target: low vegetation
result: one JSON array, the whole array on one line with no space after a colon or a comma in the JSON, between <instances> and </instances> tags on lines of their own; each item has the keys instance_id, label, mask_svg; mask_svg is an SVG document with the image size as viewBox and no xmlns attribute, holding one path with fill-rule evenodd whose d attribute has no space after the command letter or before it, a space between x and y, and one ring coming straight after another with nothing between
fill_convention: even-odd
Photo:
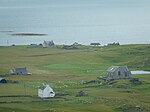
<instances>
[{"instance_id":1,"label":"low vegetation","mask_svg":"<svg viewBox=\"0 0 150 112\"><path fill-rule=\"evenodd\" d=\"M97 78L97 77L105 75L105 70L109 67L113 65L127 65L130 70L150 70L150 45L143 44L145 45L130 45L108 46L78 46L78 49L68 50L57 47L55 48L30 48L26 46L22 46L0 47L0 75L9 82L5 84L0 84L0 112L66 112L146 112L150 111L150 82L150 74L140 75L133 75L132 78L138 78L139 82L135 83L129 79L114 80L112 81L106 82L103 80ZM50 85L54 90L57 94L55 98L41 99L37 97L37 88L43 83L51 84ZM32 73L31 75L22 76L16 75L4 77L12 67L27 67L28 71ZM87 95L76 95L81 91Z\"/></svg>"}]
</instances>

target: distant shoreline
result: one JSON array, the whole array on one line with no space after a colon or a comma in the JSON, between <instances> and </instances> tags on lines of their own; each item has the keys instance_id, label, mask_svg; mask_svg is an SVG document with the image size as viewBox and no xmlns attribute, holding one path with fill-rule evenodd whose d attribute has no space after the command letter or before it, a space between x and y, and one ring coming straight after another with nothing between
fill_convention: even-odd
<instances>
[{"instance_id":1,"label":"distant shoreline","mask_svg":"<svg viewBox=\"0 0 150 112\"><path fill-rule=\"evenodd\" d=\"M0 31L1 32L5 32L3 33L7 32L5 33L9 32L7 33L12 32L14 32L10 30L6 31L8 30L4 31L6 30L2 31Z\"/></svg>"},{"instance_id":2,"label":"distant shoreline","mask_svg":"<svg viewBox=\"0 0 150 112\"><path fill-rule=\"evenodd\" d=\"M150 44L145 43L145 44L140 43L142 44L132 44L128 43L130 44L120 44L120 46L126 46L139 45L150 45ZM33 43L26 43L27 44L14 44L16 46L27 46ZM11 45L0 45L0 47L9 47L13 45L13 44L9 44ZM100 45L102 46L91 46L92 47L107 47L104 45ZM58 43L55 45L64 45L64 43ZM82 44L80 45L86 46L90 46L89 44ZM35 44L40 44L40 42L38 43L34 43ZM72 44L67 44L70 45ZM110 45L110 47L111 47L111 46Z\"/></svg>"}]
</instances>

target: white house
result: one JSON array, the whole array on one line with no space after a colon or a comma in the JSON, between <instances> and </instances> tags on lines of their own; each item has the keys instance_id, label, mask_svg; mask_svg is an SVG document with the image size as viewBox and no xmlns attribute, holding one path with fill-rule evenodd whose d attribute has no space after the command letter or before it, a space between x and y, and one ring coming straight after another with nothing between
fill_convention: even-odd
<instances>
[{"instance_id":1,"label":"white house","mask_svg":"<svg viewBox=\"0 0 150 112\"><path fill-rule=\"evenodd\" d=\"M38 97L45 98L54 97L55 95L55 93L52 88L48 85L43 84L42 86L38 88Z\"/></svg>"},{"instance_id":2,"label":"white house","mask_svg":"<svg viewBox=\"0 0 150 112\"><path fill-rule=\"evenodd\" d=\"M43 43L43 47L46 48L54 47L55 45L53 41L53 40L49 41L44 41Z\"/></svg>"}]
</instances>

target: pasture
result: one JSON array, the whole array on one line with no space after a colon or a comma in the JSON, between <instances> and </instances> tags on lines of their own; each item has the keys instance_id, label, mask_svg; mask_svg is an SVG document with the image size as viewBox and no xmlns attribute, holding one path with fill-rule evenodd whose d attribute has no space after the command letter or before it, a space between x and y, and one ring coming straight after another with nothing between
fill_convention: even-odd
<instances>
[{"instance_id":1,"label":"pasture","mask_svg":"<svg viewBox=\"0 0 150 112\"><path fill-rule=\"evenodd\" d=\"M8 80L15 81L17 83L9 82L5 84L0 84L0 112L66 112L139 112L146 112L150 111L150 74L140 75L134 75L131 77L139 78L141 82L140 84L134 84L128 79L115 80L110 83L107 83L102 80L96 78L99 76L103 76L108 67L115 65L127 65L130 70L150 70L150 45L146 44L141 45L132 45L110 46L78 46L78 49L72 50L66 50L59 47L55 48L27 48L27 46L14 46L0 47L0 75L3 76L4 74L9 72L11 68L16 67L27 67L28 71L32 73L31 75L21 76L18 75L3 77ZM54 97L54 98L45 99L41 99L37 97L37 88L43 83L51 84L50 85L56 93L60 93L64 95ZM76 97L76 93L82 90L88 94L88 96ZM86 84L80 84L81 80L87 81L96 80L96 83Z\"/></svg>"}]
</instances>

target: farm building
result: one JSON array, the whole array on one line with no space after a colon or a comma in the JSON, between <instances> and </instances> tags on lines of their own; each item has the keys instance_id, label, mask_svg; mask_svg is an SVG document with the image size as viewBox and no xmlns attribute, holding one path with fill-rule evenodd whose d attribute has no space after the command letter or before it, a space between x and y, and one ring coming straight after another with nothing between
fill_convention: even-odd
<instances>
[{"instance_id":1,"label":"farm building","mask_svg":"<svg viewBox=\"0 0 150 112\"><path fill-rule=\"evenodd\" d=\"M35 44L31 44L26 47L31 48L35 48L40 46L36 44Z\"/></svg>"},{"instance_id":2,"label":"farm building","mask_svg":"<svg viewBox=\"0 0 150 112\"><path fill-rule=\"evenodd\" d=\"M55 96L55 92L53 90L49 85L45 85L43 84L42 86L38 88L38 97L44 98L53 97Z\"/></svg>"},{"instance_id":3,"label":"farm building","mask_svg":"<svg viewBox=\"0 0 150 112\"><path fill-rule=\"evenodd\" d=\"M54 47L55 45L53 41L53 40L49 41L44 41L43 43L43 47L46 48Z\"/></svg>"},{"instance_id":4,"label":"farm building","mask_svg":"<svg viewBox=\"0 0 150 112\"><path fill-rule=\"evenodd\" d=\"M79 49L74 45L62 45L64 46L61 48L65 49L69 49L67 50L72 49Z\"/></svg>"},{"instance_id":5,"label":"farm building","mask_svg":"<svg viewBox=\"0 0 150 112\"><path fill-rule=\"evenodd\" d=\"M112 43L108 43L107 46L113 46L120 45L120 43L118 42L114 42Z\"/></svg>"},{"instance_id":6,"label":"farm building","mask_svg":"<svg viewBox=\"0 0 150 112\"><path fill-rule=\"evenodd\" d=\"M10 73L16 75L25 75L29 74L26 67L22 68L14 68L10 70Z\"/></svg>"},{"instance_id":7,"label":"farm building","mask_svg":"<svg viewBox=\"0 0 150 112\"><path fill-rule=\"evenodd\" d=\"M131 77L131 73L128 69L127 66L112 66L106 70L107 74L105 77L102 78L111 79L121 79L130 78Z\"/></svg>"},{"instance_id":8,"label":"farm building","mask_svg":"<svg viewBox=\"0 0 150 112\"><path fill-rule=\"evenodd\" d=\"M4 78L0 78L0 83L7 83L7 82Z\"/></svg>"},{"instance_id":9,"label":"farm building","mask_svg":"<svg viewBox=\"0 0 150 112\"><path fill-rule=\"evenodd\" d=\"M90 45L97 46L102 45L99 43L90 43Z\"/></svg>"}]
</instances>

